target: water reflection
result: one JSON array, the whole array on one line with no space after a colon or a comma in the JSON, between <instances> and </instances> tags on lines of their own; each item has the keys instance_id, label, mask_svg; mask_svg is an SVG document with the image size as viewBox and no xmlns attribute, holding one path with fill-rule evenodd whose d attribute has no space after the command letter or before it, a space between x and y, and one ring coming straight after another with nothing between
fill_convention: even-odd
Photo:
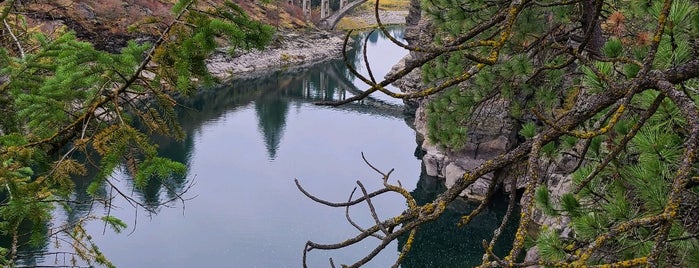
<instances>
[{"instance_id":1,"label":"water reflection","mask_svg":"<svg viewBox=\"0 0 699 268\"><path fill-rule=\"evenodd\" d=\"M178 110L178 117L186 134L184 141L178 141L163 137L157 138L160 155L185 164L189 167L194 146L193 135L207 124L216 124L225 114L250 105L254 106L258 128L266 148L268 160L273 161L276 157L283 136L290 107L297 107L322 101L341 101L362 92L356 84L354 75L348 70L343 60L333 60L299 70L281 71L270 73L251 79L237 79L218 87L199 91L196 95L177 100L183 108ZM153 211L158 211L161 201L171 199L188 186L188 171L185 176L160 180L153 180L143 189L132 187L132 191ZM403 107L400 102L384 100L371 97L367 99L333 108L337 110L390 118L404 118ZM362 69L363 63L361 40L365 39L367 32L356 36L348 52L348 56L358 68ZM402 39L403 31L401 27L393 27L388 29L395 38ZM369 40L375 42L385 38L380 32L374 32ZM377 73L384 72L390 67L386 65L378 69Z\"/></svg>"},{"instance_id":2,"label":"water reflection","mask_svg":"<svg viewBox=\"0 0 699 268\"><path fill-rule=\"evenodd\" d=\"M115 198L117 207L111 213L138 229L130 236L109 234L94 237L102 249L119 267L298 267L304 242L308 240L343 240L356 234L356 230L347 224L343 212L320 206L307 199L293 187L293 178L298 178L312 191L326 197L344 199L360 177L367 187L381 187L374 173L363 164L359 154L364 151L379 167L395 168L394 176L406 185L417 185L412 193L420 203L429 202L444 189L440 181L422 175L417 182L420 164L414 157L414 132L405 124L401 102L377 97L334 108L313 106L318 101L345 100L365 88L345 67L345 63L340 60L318 64L306 69L276 72L254 79L237 80L220 87L200 91L194 96L178 100L181 105L177 115L187 136L181 141L157 137L160 155L186 164L189 170L185 176L152 181L143 189L134 188L132 180L125 171L113 175L112 180L157 214L151 217L135 216L129 204ZM452 264L470 265L469 260L480 260L481 248L465 249L466 245L481 245L466 239L481 239L490 234L504 211L504 205L496 202L491 209L475 219L473 225L483 229L457 229L454 224L462 214L473 207L468 204L452 206L444 217L422 228L403 267L447 267ZM387 43L383 36L369 37L368 51L375 77L381 78L405 52ZM60 220L70 222L105 208L93 203L85 191L91 179L87 177L75 178L76 192ZM187 210L161 209L157 205L191 186L191 179L197 182L192 194L199 197L186 202ZM348 262L367 253L364 245L343 255L332 252L316 252L311 267L327 267L329 257ZM384 203L386 216L399 214L405 207L404 200L387 198ZM395 251L387 250L370 263L369 267L387 267L396 259ZM363 70L361 42L354 42L349 55L357 69ZM116 194L106 186L96 194L105 200ZM87 228L95 234L102 233L104 225L97 223ZM403 30L393 27L391 33L401 40ZM399 249L405 241L401 239L390 247Z\"/></svg>"},{"instance_id":3,"label":"water reflection","mask_svg":"<svg viewBox=\"0 0 699 268\"><path fill-rule=\"evenodd\" d=\"M284 100L279 94L265 94L257 99L254 106L258 120L258 127L262 133L269 158L272 160L276 157L276 153L283 134L286 119L289 107L289 102Z\"/></svg>"},{"instance_id":4,"label":"water reflection","mask_svg":"<svg viewBox=\"0 0 699 268\"><path fill-rule=\"evenodd\" d=\"M50 242L47 238L47 234L49 233L49 223L44 221L44 222L31 223L27 222L21 224L18 230L17 244L18 244L16 255L18 259L15 265L18 267L37 267L37 261L47 256L48 253L47 248ZM0 234L0 247L2 247L9 250L13 239L11 234Z\"/></svg>"},{"instance_id":5,"label":"water reflection","mask_svg":"<svg viewBox=\"0 0 699 268\"><path fill-rule=\"evenodd\" d=\"M352 82L354 78L350 72L345 69L343 61L331 61L298 71L277 72L253 79L235 80L229 84L222 87L203 91L193 98L184 99L179 102L190 109L183 109L179 115L183 122L183 127L188 134L204 125L215 122L228 111L232 111L250 104L254 105L258 121L258 127L264 138L269 158L273 161L282 138L290 107L297 107L303 104L311 104L322 101L337 101L344 100L361 92ZM340 106L332 109L391 118L403 118L403 105L370 97L365 100ZM170 146L170 142L160 146Z\"/></svg>"}]
</instances>

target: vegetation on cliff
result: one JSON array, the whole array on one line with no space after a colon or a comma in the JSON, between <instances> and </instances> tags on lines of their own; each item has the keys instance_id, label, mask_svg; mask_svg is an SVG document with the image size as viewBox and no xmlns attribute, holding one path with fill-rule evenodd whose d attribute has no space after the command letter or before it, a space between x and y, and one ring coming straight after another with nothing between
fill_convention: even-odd
<instances>
[{"instance_id":1,"label":"vegetation on cliff","mask_svg":"<svg viewBox=\"0 0 699 268\"><path fill-rule=\"evenodd\" d=\"M487 173L501 174L489 187L489 197L501 181L508 181L510 186L524 185L523 193L512 188L508 214L489 241L483 241L482 266L630 267L634 266L671 267L699 267L699 180L697 176L697 152L699 142L699 3L690 0L630 1L584 0L578 1L480 1L436 0L422 2L422 8L429 20L427 45L413 46L395 43L411 50L416 57L401 70L381 80L356 74L371 87L353 101L377 92L404 99L431 97L428 112L428 139L451 151L459 151L469 138L471 125L485 119L473 113L478 106L495 99L507 105L510 117L518 124L518 141L507 151L466 172L453 186L430 203L418 205L402 186L389 182L390 173L375 169L383 178L385 187L372 192L358 183L362 191L358 197L342 203L328 202L303 193L328 206L348 207L366 203L375 221L371 226L357 226L357 235L337 244L308 243L305 249L338 249L378 237L376 247L350 267L362 266L394 240L405 236L395 267L409 254L416 230L442 215L447 207L465 189ZM399 194L406 199L407 207L402 214L381 218L372 205L372 198L388 193ZM427 86L414 92L392 92L384 87L420 67ZM519 217L519 226L513 241L500 241L500 232L511 217ZM479 207L463 217L460 224L468 224L489 202L487 197ZM533 224L538 210L552 218L551 226ZM508 243L513 249L499 257L493 251L494 243ZM547 187L555 180L572 180L568 188L554 190ZM535 246L538 250L538 257L524 259L524 249ZM513 210L520 197L521 213L515 216Z\"/></svg>"}]
</instances>

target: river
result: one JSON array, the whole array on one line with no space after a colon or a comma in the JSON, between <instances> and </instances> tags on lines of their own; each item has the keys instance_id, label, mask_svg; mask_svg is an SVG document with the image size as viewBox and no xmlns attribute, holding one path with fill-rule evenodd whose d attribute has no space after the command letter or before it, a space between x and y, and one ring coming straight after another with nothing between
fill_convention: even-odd
<instances>
[{"instance_id":1,"label":"river","mask_svg":"<svg viewBox=\"0 0 699 268\"><path fill-rule=\"evenodd\" d=\"M307 240L323 243L340 242L357 234L345 218L344 209L330 208L313 202L295 188L294 179L298 180L308 191L326 199L338 202L345 201L359 179L369 190L381 188L380 176L362 162L362 151L373 165L385 171L393 168L392 181L398 180L422 203L428 202L444 189L441 180L423 175L416 151L415 133L402 113L401 102L384 97L373 98L337 108L318 106L313 102L348 98L365 86L348 72L341 59L315 65L303 70L275 72L258 79L235 81L220 87L204 90L195 96L183 100L179 116L187 136L180 142L164 139L159 142L161 154L188 165L187 176L152 183L145 189L134 189L132 179L123 173L113 174L110 181L156 213L134 208L109 187L100 192L104 198L114 197L112 209L91 205L74 205L69 211L58 209L55 222L72 221L89 214L101 215L106 212L125 221L130 227L118 235L97 220L86 226L98 246L117 267L300 267L302 251ZM488 238L504 213L506 201L501 197L467 228L456 228L459 215L475 208L472 203L462 202L452 205L443 218L422 228L415 242L414 249L401 267L463 267L479 264L482 252L480 240ZM380 79L406 52L375 32L369 39L368 53L374 75ZM329 251L314 250L309 253L309 267L330 267L328 260L331 256L335 263L351 263L368 253L379 240L371 240L343 250ZM395 194L373 200L381 217L397 216L405 207L405 201ZM366 267L389 267L397 256L402 240L394 242ZM38 258L26 252L25 264L68 264L69 254L57 253ZM355 221L367 225L373 221L365 205L350 210ZM185 202L175 201L164 207L156 205L183 190ZM359 42L355 42L351 57L358 66L362 66ZM76 179L78 193L88 184L90 178ZM402 28L392 28L393 35L402 39ZM52 242L44 251L59 252L67 249L55 249ZM75 194L76 201L89 199L84 194ZM511 240L511 229L502 240Z\"/></svg>"}]
</instances>

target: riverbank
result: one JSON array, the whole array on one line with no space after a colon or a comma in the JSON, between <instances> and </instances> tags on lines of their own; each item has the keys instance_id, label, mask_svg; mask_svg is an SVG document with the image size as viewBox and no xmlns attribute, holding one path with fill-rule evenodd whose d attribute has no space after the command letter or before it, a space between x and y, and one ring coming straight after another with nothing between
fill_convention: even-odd
<instances>
[{"instance_id":1,"label":"riverbank","mask_svg":"<svg viewBox=\"0 0 699 268\"><path fill-rule=\"evenodd\" d=\"M263 50L255 50L232 56L228 54L224 47L207 60L207 65L212 75L223 80L238 78L251 78L270 71L277 70L303 68L313 64L342 57L342 50L344 43L345 31L323 31L312 29L314 30L286 30L278 32L272 44ZM375 25L376 21L372 11L364 10L359 10L343 19L356 22L364 28L368 25ZM382 23L389 24L404 24L408 11L390 11L384 10L380 12Z\"/></svg>"},{"instance_id":2,"label":"riverbank","mask_svg":"<svg viewBox=\"0 0 699 268\"><path fill-rule=\"evenodd\" d=\"M207 65L212 75L220 79L243 78L254 76L258 73L263 73L268 71L292 68L300 68L323 61L340 57L344 41L342 35L338 33L318 31L308 32L294 31L278 32L274 41L265 50L255 50L232 56L228 54L225 48L220 50L207 60Z\"/></svg>"},{"instance_id":3,"label":"riverbank","mask_svg":"<svg viewBox=\"0 0 699 268\"><path fill-rule=\"evenodd\" d=\"M355 29L365 29L374 27L378 25L373 9L369 10L367 8L354 11L350 16L346 17L339 22L336 28L344 30ZM408 15L408 10L379 10L379 17L382 23L383 24L390 25L405 24L405 20Z\"/></svg>"}]
</instances>

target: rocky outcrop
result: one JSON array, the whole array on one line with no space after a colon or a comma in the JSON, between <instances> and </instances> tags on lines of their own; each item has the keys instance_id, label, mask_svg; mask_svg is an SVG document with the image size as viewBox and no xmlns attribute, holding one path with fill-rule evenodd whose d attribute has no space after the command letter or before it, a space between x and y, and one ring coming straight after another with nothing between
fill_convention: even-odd
<instances>
[{"instance_id":1,"label":"rocky outcrop","mask_svg":"<svg viewBox=\"0 0 699 268\"><path fill-rule=\"evenodd\" d=\"M474 168L491 158L509 150L517 145L519 126L517 122L509 116L507 108L510 104L504 99L495 97L482 103L474 109L473 116L474 120L469 124L468 140L463 148L458 151L450 151L436 145L427 139L427 125L426 105L429 98L412 100L405 105L410 109L414 109L414 127L417 133L417 141L423 151L423 164L427 175L444 178L446 187L450 187L469 170ZM571 180L568 174L577 160L566 155L566 159L542 160L542 174L547 174L548 178L541 178L552 192L551 196L556 199L570 188ZM419 1L411 1L411 8L406 20L406 40L413 46L426 46L425 40L432 40L432 34L429 20L422 18L419 11ZM480 200L484 198L490 181L497 180L505 191L509 191L513 176L520 176L519 167L510 167L495 174L487 174L463 191L462 196L472 199ZM419 91L424 88L419 69L415 69L411 73L392 84L405 92ZM416 52L412 52L399 62L388 75L403 68L412 61L425 55ZM533 218L537 224L551 226L565 226L565 223L556 222L538 212ZM521 190L524 186L524 180L517 180L517 188ZM466 83L461 87L468 87Z\"/></svg>"},{"instance_id":2,"label":"rocky outcrop","mask_svg":"<svg viewBox=\"0 0 699 268\"><path fill-rule=\"evenodd\" d=\"M422 161L427 175L444 178L445 187L451 187L469 170L474 168L491 158L515 147L520 141L519 135L519 123L510 117L507 110L509 104L507 100L495 97L474 108L472 121L469 126L468 140L463 149L455 152L439 147L427 139L427 121L426 108L429 98L408 101L405 105L415 112L414 127L417 133L417 141L423 151ZM569 172L575 168L579 159L565 154L562 158L552 159L540 158L540 174L545 177L537 178L549 189L551 200L555 201L572 189L572 179ZM486 195L490 184L494 179L503 190L509 191L514 177L522 178L524 162L486 175L475 182L460 194L467 199L482 200ZM412 8L407 18L406 38L411 45L419 46L422 40L432 40L430 22L419 17L419 1L413 0ZM558 231L561 237L569 237L573 235L569 225L570 219L564 216L554 217L547 216L541 210L536 210L530 215L534 229L544 226ZM422 82L420 69L416 69L393 84L405 92L419 91L425 87ZM390 75L423 55L412 52L396 65ZM538 260L538 251L535 247L527 252L526 260L531 261ZM525 181L518 178L516 188L521 189L525 187ZM469 84L462 84L463 88Z\"/></svg>"},{"instance_id":3,"label":"rocky outcrop","mask_svg":"<svg viewBox=\"0 0 699 268\"><path fill-rule=\"evenodd\" d=\"M509 150L517 145L519 127L517 122L509 116L507 109L509 104L507 100L496 97L480 104L473 112L474 118L469 126L468 140L463 149L455 152L447 150L436 145L427 139L427 123L426 106L429 99L418 99L405 104L415 110L414 127L417 133L417 141L423 151L422 161L427 175L444 178L445 187L450 187L469 170L474 168L491 158ZM567 192L571 189L572 182L569 173L577 162L573 157L567 155L560 159L542 159L540 165L542 169L540 173L547 178L540 178L551 192L551 200L559 200L560 196ZM511 185L515 176L521 177L521 167L514 166L498 172L487 174L475 182L460 194L464 197L475 200L482 200L487 195L488 186L495 179L504 191L512 189ZM531 217L534 224L560 230L562 236L569 236L571 231L568 225L569 219L562 217L549 217L537 210ZM420 18L415 24L408 25L406 32L406 39L413 45L419 45L420 40L431 40L429 22ZM406 76L393 84L405 92L417 91L424 88L420 70L416 69ZM422 55L418 53L411 53L394 66L393 72L399 70L409 63ZM525 182L519 179L515 188L520 189L525 188ZM416 21L416 18L409 15L407 21Z\"/></svg>"},{"instance_id":4,"label":"rocky outcrop","mask_svg":"<svg viewBox=\"0 0 699 268\"><path fill-rule=\"evenodd\" d=\"M506 108L508 104L506 100L495 98L486 101L474 110L474 118L479 118L469 125L469 138L463 149L459 151L450 151L436 145L427 139L427 123L426 106L429 98L415 100L411 100L405 104L408 109L414 110L415 117L414 126L418 136L417 141L424 153L422 159L427 175L445 178L445 185L450 188L465 172L478 166L489 158L504 152L513 147L516 141L518 128L515 121L511 119ZM411 1L411 8L407 18L406 39L411 46L426 46L425 40L432 40L432 34L429 20L422 19L419 12L419 1ZM501 180L492 173L481 178L462 192L462 196L472 199L480 200L486 197L489 183L493 180ZM421 76L421 72L418 68L392 84L405 92L419 91L424 88ZM402 68L413 61L425 56L420 53L412 52L399 62L388 75Z\"/></svg>"},{"instance_id":5,"label":"rocky outcrop","mask_svg":"<svg viewBox=\"0 0 699 268\"><path fill-rule=\"evenodd\" d=\"M469 127L468 140L462 150L456 152L443 149L432 143L429 139L420 138L424 152L423 163L428 174L432 176L445 177L445 186L450 187L468 171L478 166L487 160L512 148L516 142L517 129L514 121L509 117L506 109L507 101L497 98L482 103L474 112L477 119ZM461 195L470 199L481 200L486 197L488 187L493 180L501 182L508 180L507 176L497 176L493 173L489 173L479 179L463 191ZM424 102L416 109L415 128L417 133L423 137L427 136L425 107ZM524 186L521 182L519 186Z\"/></svg>"}]
</instances>

